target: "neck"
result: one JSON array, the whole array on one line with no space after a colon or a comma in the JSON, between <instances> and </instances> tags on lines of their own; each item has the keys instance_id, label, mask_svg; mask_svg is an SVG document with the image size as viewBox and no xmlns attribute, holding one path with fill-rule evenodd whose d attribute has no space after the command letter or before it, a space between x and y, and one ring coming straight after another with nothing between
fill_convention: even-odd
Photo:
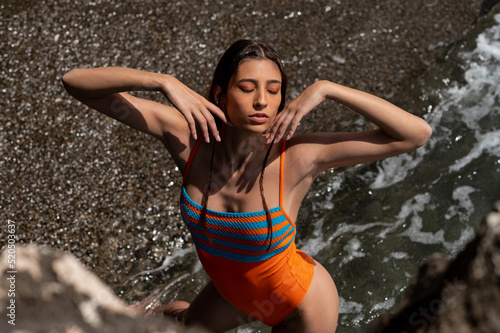
<instances>
[{"instance_id":1,"label":"neck","mask_svg":"<svg viewBox=\"0 0 500 333\"><path fill-rule=\"evenodd\" d=\"M239 168L245 165L249 165L253 161L257 161L261 164L270 146L266 141L267 139L265 135L261 133L249 132L232 127L224 126L221 135L221 153L223 154L224 160L228 161L230 165L234 165Z\"/></svg>"},{"instance_id":2,"label":"neck","mask_svg":"<svg viewBox=\"0 0 500 333\"><path fill-rule=\"evenodd\" d=\"M221 142L225 151L233 156L247 156L251 154L258 154L262 152L265 154L269 146L266 142L267 138L263 133L258 133L245 131L232 127L225 126L222 131L221 136L222 138Z\"/></svg>"}]
</instances>

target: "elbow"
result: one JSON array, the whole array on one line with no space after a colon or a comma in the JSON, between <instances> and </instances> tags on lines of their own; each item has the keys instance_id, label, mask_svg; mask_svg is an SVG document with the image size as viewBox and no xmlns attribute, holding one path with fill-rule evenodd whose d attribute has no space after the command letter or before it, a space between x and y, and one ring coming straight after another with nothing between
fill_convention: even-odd
<instances>
[{"instance_id":1,"label":"elbow","mask_svg":"<svg viewBox=\"0 0 500 333\"><path fill-rule=\"evenodd\" d=\"M413 141L415 145L415 148L418 148L424 145L430 138L432 134L432 129L430 125L422 119L419 125L418 124L418 129L415 136Z\"/></svg>"},{"instance_id":2,"label":"elbow","mask_svg":"<svg viewBox=\"0 0 500 333\"><path fill-rule=\"evenodd\" d=\"M64 74L61 80L65 86L69 86L70 85L78 79L78 75L81 70L82 69L73 69L68 72Z\"/></svg>"},{"instance_id":3,"label":"elbow","mask_svg":"<svg viewBox=\"0 0 500 333\"><path fill-rule=\"evenodd\" d=\"M70 92L71 88L71 82L73 81L74 71L76 70L71 70L62 76L61 80L63 85L66 90L66 91Z\"/></svg>"},{"instance_id":4,"label":"elbow","mask_svg":"<svg viewBox=\"0 0 500 333\"><path fill-rule=\"evenodd\" d=\"M83 69L73 69L62 76L61 80L63 85L65 89L70 95L75 96L77 90L76 85L79 80L80 80L79 75L82 70Z\"/></svg>"}]
</instances>

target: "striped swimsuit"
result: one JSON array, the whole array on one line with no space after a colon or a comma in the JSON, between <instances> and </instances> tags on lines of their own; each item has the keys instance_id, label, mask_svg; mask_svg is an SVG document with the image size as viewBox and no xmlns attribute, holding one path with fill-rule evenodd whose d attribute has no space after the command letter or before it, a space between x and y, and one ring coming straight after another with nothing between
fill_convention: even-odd
<instances>
[{"instance_id":1,"label":"striped swimsuit","mask_svg":"<svg viewBox=\"0 0 500 333\"><path fill-rule=\"evenodd\" d=\"M305 296L311 282L314 270L314 260L295 247L296 228L294 223L282 208L285 146L283 142L280 164L279 206L270 210L272 221L272 243L269 249L268 224L265 211L240 213L220 212L207 209L206 216L206 225L211 241L206 237L199 217L203 208L189 197L183 184L181 196L181 215L190 232L202 265L220 294L233 305L248 315L270 326L276 326L299 305ZM196 144L188 161L184 175L185 180L190 166L200 140Z\"/></svg>"}]
</instances>

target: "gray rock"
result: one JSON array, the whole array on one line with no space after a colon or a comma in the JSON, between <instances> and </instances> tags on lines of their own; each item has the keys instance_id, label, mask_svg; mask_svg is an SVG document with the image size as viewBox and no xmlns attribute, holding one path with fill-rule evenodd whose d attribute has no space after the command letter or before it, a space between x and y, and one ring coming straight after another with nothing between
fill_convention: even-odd
<instances>
[{"instance_id":1,"label":"gray rock","mask_svg":"<svg viewBox=\"0 0 500 333\"><path fill-rule=\"evenodd\" d=\"M126 304L120 299L94 274L89 271L73 256L53 249L32 245L25 247L19 246L5 249L0 260L0 318L0 332L107 332L133 333L144 332L172 333L179 332L201 332L195 329L186 330L162 318L147 318L139 317L129 311Z\"/></svg>"},{"instance_id":2,"label":"gray rock","mask_svg":"<svg viewBox=\"0 0 500 333\"><path fill-rule=\"evenodd\" d=\"M475 237L453 260L440 255L436 255L429 259L421 266L417 279L410 287L402 302L393 313L380 318L369 328L368 333L396 332L455 333L487 333L500 332L500 202L497 202L493 211L484 218Z\"/></svg>"}]
</instances>

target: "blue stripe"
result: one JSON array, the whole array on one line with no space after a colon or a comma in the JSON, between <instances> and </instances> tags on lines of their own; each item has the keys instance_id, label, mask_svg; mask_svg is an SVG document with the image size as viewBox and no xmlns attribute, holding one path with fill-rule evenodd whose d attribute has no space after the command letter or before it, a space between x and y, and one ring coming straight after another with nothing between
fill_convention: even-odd
<instances>
[{"instance_id":1,"label":"blue stripe","mask_svg":"<svg viewBox=\"0 0 500 333\"><path fill-rule=\"evenodd\" d=\"M289 245L294 241L293 237L290 242L279 248L268 252L264 254L252 256L253 255L245 255L232 252L220 249L214 248L204 245L199 242L194 238L193 239L196 247L205 252L209 254L227 259L229 259L240 262L257 262L264 261L282 252L289 247Z\"/></svg>"},{"instance_id":2,"label":"blue stripe","mask_svg":"<svg viewBox=\"0 0 500 333\"><path fill-rule=\"evenodd\" d=\"M232 248L236 250L242 250L252 252L258 251L262 251L267 249L269 245L268 244L260 245L253 245L243 244L236 242L232 242L227 240L223 240L215 238L212 238L212 242L215 244ZM209 239L203 234L197 234L191 233L192 237L209 242ZM286 235L282 239L286 239L290 234L295 232L295 228L291 227L293 228L289 228L280 234L284 234L286 231ZM271 249L281 245L280 243L274 243L271 247ZM275 237L275 233L273 233L273 238L277 238L278 236Z\"/></svg>"},{"instance_id":3,"label":"blue stripe","mask_svg":"<svg viewBox=\"0 0 500 333\"><path fill-rule=\"evenodd\" d=\"M239 222L235 222L225 221L214 218L206 218L207 225L214 225L223 227L227 228L240 229L251 230L264 228L268 228L268 222L266 218L260 221L253 222L247 221ZM185 214L198 221L200 220L200 215L192 210L183 202L181 202L181 210L183 210ZM285 214L282 214L277 216L272 219L272 223L273 227L281 223L286 220Z\"/></svg>"},{"instance_id":4,"label":"blue stripe","mask_svg":"<svg viewBox=\"0 0 500 333\"><path fill-rule=\"evenodd\" d=\"M269 234L251 234L234 232L219 230L207 223L207 229L210 233L221 236L235 239L251 241L265 241L269 239ZM289 222L282 227L278 230L273 230L273 239L281 236L290 229L294 229ZM189 229L193 229L202 232L204 231L202 226L194 223L187 219L182 216L185 223ZM287 219L283 216L279 216L281 221L285 221Z\"/></svg>"},{"instance_id":5,"label":"blue stripe","mask_svg":"<svg viewBox=\"0 0 500 333\"><path fill-rule=\"evenodd\" d=\"M249 230L253 229L268 228L268 222L266 216L262 214L262 220L258 221L249 221L235 222L220 220L221 219L207 217L207 224L209 223L229 228L240 229L245 229ZM200 215L189 208L185 203L181 201L181 209L188 215L192 218L196 220L200 220ZM286 218L283 214L272 219L272 225L274 226L284 221ZM281 211L281 207L277 207L273 213L276 212Z\"/></svg>"},{"instance_id":6,"label":"blue stripe","mask_svg":"<svg viewBox=\"0 0 500 333\"><path fill-rule=\"evenodd\" d=\"M252 252L268 250L269 245L247 245L225 240L221 240L216 238L212 239L215 244L233 249L236 251L245 251L250 253L245 254L224 250L203 244L199 241L209 242L208 238L204 235L202 226L192 222L184 215L186 215L196 221L200 221L200 215L194 211L181 199L181 215L191 233L194 242L197 248L209 254L228 259L234 260L240 262L257 262L266 260L285 250L295 239L296 228L289 222L279 229L273 232L273 239L282 236L284 241L291 233L293 236L287 244L279 243L273 244L269 252L259 255L251 255ZM234 239L255 242L268 240L270 236L268 233L263 235L251 234L252 230L264 228L268 229L268 222L264 210L256 212L244 213L238 213L220 212L207 209L207 213L216 216L213 218L207 218L207 230L212 234ZM184 187L182 187L182 197L191 205L200 210L204 208L192 200L188 195ZM261 221L254 221L232 222L223 220L224 217L229 218L250 218L260 217ZM271 220L273 227L287 220L285 214L282 213ZM226 228L233 228L236 232L224 231L216 229L212 226L220 226ZM273 213L282 211L280 205L270 210ZM194 233L195 230L200 231L200 234Z\"/></svg>"}]
</instances>

